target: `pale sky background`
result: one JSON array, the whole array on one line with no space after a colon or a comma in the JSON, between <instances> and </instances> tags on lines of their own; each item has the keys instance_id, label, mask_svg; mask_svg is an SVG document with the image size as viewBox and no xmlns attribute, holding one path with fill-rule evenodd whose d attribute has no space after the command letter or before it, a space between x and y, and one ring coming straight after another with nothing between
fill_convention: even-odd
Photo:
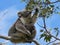
<instances>
[{"instance_id":1,"label":"pale sky background","mask_svg":"<svg viewBox=\"0 0 60 45\"><path fill-rule=\"evenodd\" d=\"M21 0L0 0L0 34L8 36L6 35L8 35L8 31L10 28L14 23L17 19L18 18L17 13L19 11L23 10L24 9L26 4L23 2L23 3L19 1ZM49 19L48 18L46 22L49 29L52 28L56 27L57 25L60 29L60 15L54 14L53 13L53 17L52 15ZM38 42L42 44L40 45L46 45L46 41L45 43L43 39L39 40L38 37L39 39L40 29L41 29L36 23L35 25L37 30L37 34L35 40L36 38ZM0 39L0 42L5 43L6 41L6 45L13 45L11 42L6 40ZM41 18L36 20L39 20L37 22L41 23L40 24L40 25L44 24L42 23L42 19ZM21 45L34 45L34 43L29 44L29 43L25 44L18 44ZM60 3L54 5L57 5L55 6L60 6L60 4ZM52 34L55 34L55 32L52 32ZM59 9L59 11L60 11L60 10ZM41 22L39 22L39 21L40 21ZM59 36L60 38L60 35ZM58 4L59 4L59 5L58 5Z\"/></svg>"}]
</instances>

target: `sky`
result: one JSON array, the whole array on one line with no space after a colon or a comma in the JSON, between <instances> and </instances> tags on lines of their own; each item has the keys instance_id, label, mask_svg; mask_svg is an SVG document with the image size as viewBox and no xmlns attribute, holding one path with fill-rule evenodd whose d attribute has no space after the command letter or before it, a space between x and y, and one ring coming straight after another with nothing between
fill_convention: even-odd
<instances>
[{"instance_id":1,"label":"sky","mask_svg":"<svg viewBox=\"0 0 60 45\"><path fill-rule=\"evenodd\" d=\"M25 7L26 3L22 2L24 3L20 2L20 0L0 0L0 34L8 36L6 35L8 35L8 31L10 28L14 23L17 19L18 18L17 13L17 12L22 11ZM49 29L52 28L56 27L56 26L60 27L60 15L53 14L54 15L49 18L49 20L48 18L46 22ZM41 40L37 39L40 37L38 37L40 33L40 29L41 29L36 23L35 25L37 33L36 36L37 41L43 45L46 45L46 42L43 42L42 38ZM14 44L10 42L10 41L2 39L0 39L0 42L4 43L3 42L7 44L5 45L10 45ZM36 20L39 20L36 22L38 22L42 25L43 25L42 20L41 18ZM34 45L34 43L29 44L29 43L24 44L21 43L17 45ZM54 34L53 31L52 34ZM57 4L57 6L58 6L58 5ZM60 36L60 35L59 34L59 36Z\"/></svg>"}]
</instances>

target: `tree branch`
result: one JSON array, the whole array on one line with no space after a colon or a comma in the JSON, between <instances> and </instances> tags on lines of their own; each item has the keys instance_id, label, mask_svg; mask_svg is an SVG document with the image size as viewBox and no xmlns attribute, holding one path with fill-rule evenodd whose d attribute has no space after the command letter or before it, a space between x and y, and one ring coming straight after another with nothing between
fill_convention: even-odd
<instances>
[{"instance_id":1,"label":"tree branch","mask_svg":"<svg viewBox=\"0 0 60 45\"><path fill-rule=\"evenodd\" d=\"M43 19L44 27L45 31L52 37L55 38L55 39L60 41L60 39L56 37L49 33L46 27L45 18L44 16Z\"/></svg>"},{"instance_id":2,"label":"tree branch","mask_svg":"<svg viewBox=\"0 0 60 45\"><path fill-rule=\"evenodd\" d=\"M0 38L8 40L12 40L11 36L6 36L0 35ZM35 40L30 41L33 42L37 45L41 45ZM29 40L28 39L28 41L29 41Z\"/></svg>"},{"instance_id":3,"label":"tree branch","mask_svg":"<svg viewBox=\"0 0 60 45\"><path fill-rule=\"evenodd\" d=\"M53 4L59 2L58 0L57 1L48 3L44 3L47 4Z\"/></svg>"},{"instance_id":4,"label":"tree branch","mask_svg":"<svg viewBox=\"0 0 60 45\"><path fill-rule=\"evenodd\" d=\"M60 1L56 0L58 1L47 3L49 2L45 3L47 2L40 2L40 4L44 4L48 5L49 4L53 4L59 2L60 2Z\"/></svg>"},{"instance_id":5,"label":"tree branch","mask_svg":"<svg viewBox=\"0 0 60 45\"><path fill-rule=\"evenodd\" d=\"M11 37L10 36L6 36L0 35L0 38L8 40L11 40Z\"/></svg>"},{"instance_id":6,"label":"tree branch","mask_svg":"<svg viewBox=\"0 0 60 45\"><path fill-rule=\"evenodd\" d=\"M31 41L33 42L37 45L41 45L35 40Z\"/></svg>"},{"instance_id":7,"label":"tree branch","mask_svg":"<svg viewBox=\"0 0 60 45\"><path fill-rule=\"evenodd\" d=\"M45 29L45 30L51 37L55 38L55 39L60 41L60 39L56 37L49 33L46 27L45 18L44 16L43 19L44 27L40 25L37 23L40 27Z\"/></svg>"},{"instance_id":8,"label":"tree branch","mask_svg":"<svg viewBox=\"0 0 60 45\"><path fill-rule=\"evenodd\" d=\"M39 27L44 28L43 26L39 25L39 23L37 23Z\"/></svg>"}]
</instances>

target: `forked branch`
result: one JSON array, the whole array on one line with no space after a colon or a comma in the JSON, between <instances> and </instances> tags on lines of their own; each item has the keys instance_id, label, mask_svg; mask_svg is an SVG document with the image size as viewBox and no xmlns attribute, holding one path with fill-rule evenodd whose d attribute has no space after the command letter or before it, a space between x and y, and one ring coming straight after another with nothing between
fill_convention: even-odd
<instances>
[{"instance_id":1,"label":"forked branch","mask_svg":"<svg viewBox=\"0 0 60 45\"><path fill-rule=\"evenodd\" d=\"M0 35L0 38L3 39L8 40L12 40L11 36L6 36ZM32 43L33 41L36 45L40 45L36 40L32 40ZM28 41L29 41L29 40L28 39Z\"/></svg>"}]
</instances>

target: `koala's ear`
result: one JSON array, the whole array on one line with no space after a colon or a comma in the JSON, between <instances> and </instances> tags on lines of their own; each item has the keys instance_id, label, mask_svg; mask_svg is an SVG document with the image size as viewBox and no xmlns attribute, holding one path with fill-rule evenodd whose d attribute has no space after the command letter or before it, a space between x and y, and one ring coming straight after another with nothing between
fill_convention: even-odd
<instances>
[{"instance_id":1,"label":"koala's ear","mask_svg":"<svg viewBox=\"0 0 60 45\"><path fill-rule=\"evenodd\" d=\"M18 17L21 17L22 13L23 12L18 12Z\"/></svg>"}]
</instances>

